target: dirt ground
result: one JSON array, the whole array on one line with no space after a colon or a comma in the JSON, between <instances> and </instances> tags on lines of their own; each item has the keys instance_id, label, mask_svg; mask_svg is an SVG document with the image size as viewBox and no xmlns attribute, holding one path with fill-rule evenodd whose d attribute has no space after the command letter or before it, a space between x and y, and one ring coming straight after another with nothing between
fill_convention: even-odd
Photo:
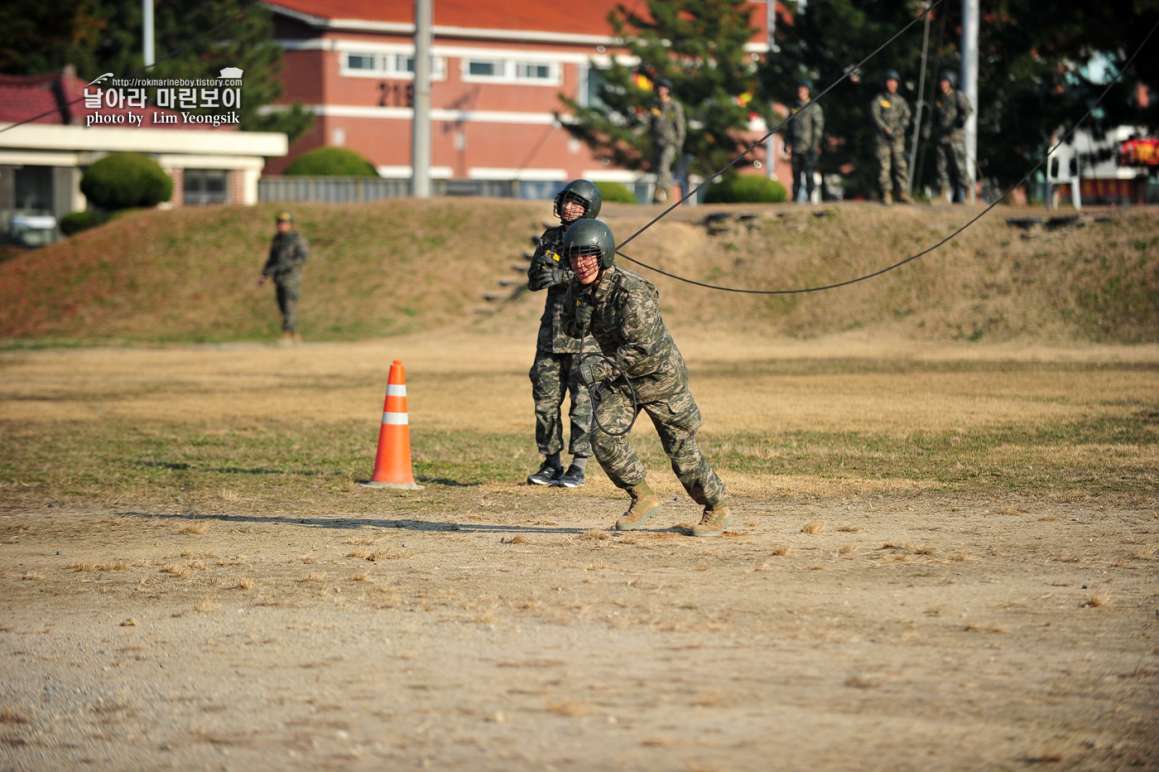
<instances>
[{"instance_id":1,"label":"dirt ground","mask_svg":"<svg viewBox=\"0 0 1159 772\"><path fill-rule=\"evenodd\" d=\"M810 342L705 339L677 330L705 420L705 446L734 495L737 526L722 539L693 540L671 528L699 516L661 461L646 424L635 430L658 488L671 498L649 531L624 535L607 530L624 503L600 471L577 492L519 485L533 464L526 336L435 334L356 344L0 352L0 769L349 768L383 769L1159 769L1159 452L1159 347L922 344L870 333ZM409 365L411 425L421 492L369 491L353 484L369 467L388 362L397 356Z\"/></svg>"}]
</instances>

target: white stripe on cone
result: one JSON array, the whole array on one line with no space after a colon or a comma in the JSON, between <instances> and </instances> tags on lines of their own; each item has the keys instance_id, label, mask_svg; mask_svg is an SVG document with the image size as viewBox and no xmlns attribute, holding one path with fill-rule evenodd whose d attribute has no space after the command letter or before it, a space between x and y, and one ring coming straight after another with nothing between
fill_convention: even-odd
<instances>
[{"instance_id":1,"label":"white stripe on cone","mask_svg":"<svg viewBox=\"0 0 1159 772\"><path fill-rule=\"evenodd\" d=\"M405 384L401 385L388 384L386 396L403 397L407 396L407 388Z\"/></svg>"},{"instance_id":2,"label":"white stripe on cone","mask_svg":"<svg viewBox=\"0 0 1159 772\"><path fill-rule=\"evenodd\" d=\"M383 412L382 423L386 425L409 425L408 413Z\"/></svg>"}]
</instances>

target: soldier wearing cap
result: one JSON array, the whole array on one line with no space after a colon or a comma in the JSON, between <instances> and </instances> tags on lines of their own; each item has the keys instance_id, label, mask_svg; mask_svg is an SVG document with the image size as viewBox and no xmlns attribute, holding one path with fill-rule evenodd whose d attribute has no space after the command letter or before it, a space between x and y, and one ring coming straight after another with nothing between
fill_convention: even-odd
<instances>
[{"instance_id":1,"label":"soldier wearing cap","mask_svg":"<svg viewBox=\"0 0 1159 772\"><path fill-rule=\"evenodd\" d=\"M787 149L791 162L793 176L792 199L796 203L800 197L802 175L807 202L812 201L815 184L814 177L816 172L821 146L824 128L824 115L820 103L809 104L811 96L812 84L809 80L804 79L799 82L797 92L798 98L797 109L787 128Z\"/></svg>"},{"instance_id":2,"label":"soldier wearing cap","mask_svg":"<svg viewBox=\"0 0 1159 772\"><path fill-rule=\"evenodd\" d=\"M953 203L959 203L965 200L969 179L965 135L965 124L972 112L972 107L967 96L957 88L957 77L951 70L942 73L939 83L939 92L935 100L932 119L940 194ZM924 133L928 134L928 127Z\"/></svg>"},{"instance_id":3,"label":"soldier wearing cap","mask_svg":"<svg viewBox=\"0 0 1159 772\"><path fill-rule=\"evenodd\" d=\"M879 163L879 178L883 204L892 205L895 195L903 203L912 203L909 193L909 183L908 164L905 151L905 133L911 118L910 108L905 99L898 93L900 77L896 70L890 69L885 73L885 90L876 97L871 106L871 114L876 136L876 153Z\"/></svg>"},{"instance_id":4,"label":"soldier wearing cap","mask_svg":"<svg viewBox=\"0 0 1159 772\"><path fill-rule=\"evenodd\" d=\"M304 238L295 230L292 215L284 210L276 215L276 233L272 241L268 257L258 280L258 286L262 286L271 277L275 284L278 307L282 315L282 341L289 342L302 340L297 331L297 318L296 311L300 290L302 269L308 257L308 247Z\"/></svg>"}]
</instances>

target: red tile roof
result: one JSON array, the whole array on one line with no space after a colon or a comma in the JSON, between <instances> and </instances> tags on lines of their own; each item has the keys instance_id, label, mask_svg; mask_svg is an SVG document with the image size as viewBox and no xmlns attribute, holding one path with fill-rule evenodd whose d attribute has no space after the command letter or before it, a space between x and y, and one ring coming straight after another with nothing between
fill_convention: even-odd
<instances>
[{"instance_id":1,"label":"red tile roof","mask_svg":"<svg viewBox=\"0 0 1159 772\"><path fill-rule=\"evenodd\" d=\"M621 3L636 13L646 14L647 6L642 0L581 0L579 4L536 0L434 0L434 25L462 28L609 36L613 33L607 19L609 13ZM414 0L283 0L267 0L266 5L329 20L338 19L413 24ZM755 1L752 5L754 22L763 29L764 3ZM785 12L778 1L778 11Z\"/></svg>"}]
</instances>

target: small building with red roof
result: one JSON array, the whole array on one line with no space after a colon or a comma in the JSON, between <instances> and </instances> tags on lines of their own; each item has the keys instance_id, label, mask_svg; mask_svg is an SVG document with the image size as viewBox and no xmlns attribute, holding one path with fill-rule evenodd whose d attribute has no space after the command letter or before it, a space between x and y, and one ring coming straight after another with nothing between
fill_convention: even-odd
<instances>
[{"instance_id":1,"label":"small building with red roof","mask_svg":"<svg viewBox=\"0 0 1159 772\"><path fill-rule=\"evenodd\" d=\"M570 136L561 125L561 92L585 105L595 90L599 67L615 55L630 64L614 37L607 17L620 0L590 0L577 4L541 2L537 0L433 0L431 176L436 179L516 181L526 197L540 197L561 182L578 177L645 185L650 176L598 162L587 147ZM411 178L411 132L414 56L414 0L265 0L274 15L276 37L283 50L283 104L299 102L316 115L312 129L292 145L289 156L270 163L270 172L279 173L298 155L321 146L345 146L369 158L384 178ZM753 1L753 20L759 24L748 47L755 59L767 52L767 4L776 0ZM764 133L764 123L758 120L749 129Z\"/></svg>"}]
</instances>

